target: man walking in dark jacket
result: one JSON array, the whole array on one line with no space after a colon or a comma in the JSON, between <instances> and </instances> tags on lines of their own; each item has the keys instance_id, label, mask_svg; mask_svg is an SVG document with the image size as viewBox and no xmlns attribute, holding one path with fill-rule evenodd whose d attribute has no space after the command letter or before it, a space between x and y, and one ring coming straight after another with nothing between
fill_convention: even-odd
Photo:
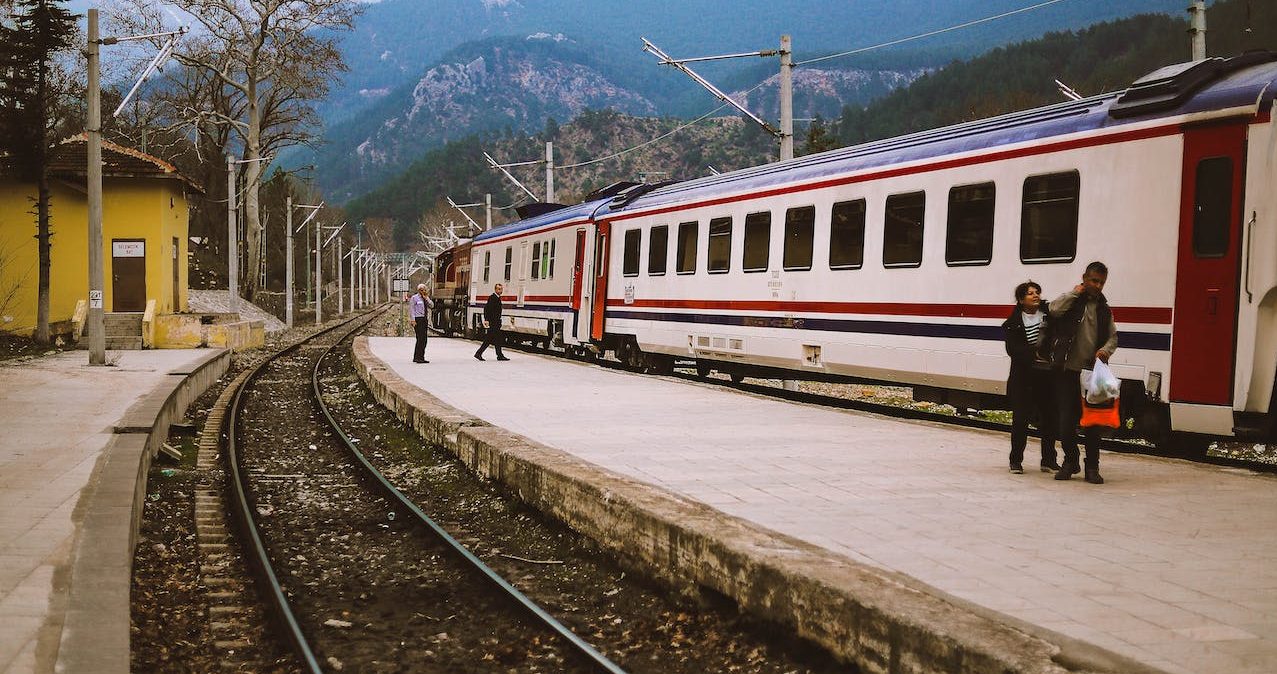
<instances>
[{"instance_id":1,"label":"man walking in dark jacket","mask_svg":"<svg viewBox=\"0 0 1277 674\"><path fill-rule=\"evenodd\" d=\"M474 355L477 360L484 361L483 354L489 345L494 346L498 361L509 361L502 353L502 336L501 332L502 308L501 293L503 289L503 285L499 283L494 286L494 291L488 298L484 307L484 322L487 330L483 342Z\"/></svg>"},{"instance_id":2,"label":"man walking in dark jacket","mask_svg":"<svg viewBox=\"0 0 1277 674\"><path fill-rule=\"evenodd\" d=\"M1082 394L1080 380L1080 370L1092 368L1097 359L1107 362L1117 347L1117 331L1110 308L1102 292L1107 279L1108 269L1103 263L1096 261L1087 266L1081 283L1049 304L1050 330L1049 355L1053 370L1054 386L1059 413L1058 435L1064 454L1064 463L1054 478L1066 481L1079 471L1079 452L1075 430L1080 420ZM1104 484L1098 470L1100 430L1094 427L1086 429L1085 481L1094 484Z\"/></svg>"}]
</instances>

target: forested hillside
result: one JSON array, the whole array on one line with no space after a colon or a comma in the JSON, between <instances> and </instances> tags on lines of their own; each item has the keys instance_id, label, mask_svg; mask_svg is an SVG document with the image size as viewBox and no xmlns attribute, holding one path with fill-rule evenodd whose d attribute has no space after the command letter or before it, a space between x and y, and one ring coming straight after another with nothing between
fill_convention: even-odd
<instances>
[{"instance_id":1,"label":"forested hillside","mask_svg":"<svg viewBox=\"0 0 1277 674\"><path fill-rule=\"evenodd\" d=\"M1124 89L1135 79L1162 66L1189 60L1188 21L1158 14L1140 16L1099 25L1077 32L1050 33L1041 39L997 49L981 57L951 65L931 73L865 107L848 105L829 133L839 145L850 145L1063 101L1053 80L1058 79L1085 96ZM1228 57L1255 48L1277 49L1277 1L1221 0L1208 8L1208 54Z\"/></svg>"}]
</instances>

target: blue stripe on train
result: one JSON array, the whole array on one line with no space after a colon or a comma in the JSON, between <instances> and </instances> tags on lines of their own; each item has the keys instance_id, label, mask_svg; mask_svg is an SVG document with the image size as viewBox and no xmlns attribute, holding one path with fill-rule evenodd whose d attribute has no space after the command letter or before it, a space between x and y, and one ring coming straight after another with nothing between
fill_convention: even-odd
<instances>
[{"instance_id":1,"label":"blue stripe on train","mask_svg":"<svg viewBox=\"0 0 1277 674\"><path fill-rule=\"evenodd\" d=\"M1005 331L998 325L972 325L891 321L817 318L788 318L782 317L625 311L609 310L606 315L610 318L767 328L781 328L925 337L1003 341ZM1165 351L1170 350L1170 334L1118 330L1120 348Z\"/></svg>"}]
</instances>

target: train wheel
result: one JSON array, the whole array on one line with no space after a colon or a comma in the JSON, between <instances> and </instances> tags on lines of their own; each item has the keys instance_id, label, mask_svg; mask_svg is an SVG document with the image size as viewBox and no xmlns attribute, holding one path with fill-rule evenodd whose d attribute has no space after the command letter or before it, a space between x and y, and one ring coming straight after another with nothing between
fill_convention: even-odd
<instances>
[{"instance_id":1,"label":"train wheel","mask_svg":"<svg viewBox=\"0 0 1277 674\"><path fill-rule=\"evenodd\" d=\"M730 374L731 381L735 384L740 384L745 377L745 373L737 371Z\"/></svg>"},{"instance_id":2,"label":"train wheel","mask_svg":"<svg viewBox=\"0 0 1277 674\"><path fill-rule=\"evenodd\" d=\"M709 363L698 360L696 363L696 371L699 377L705 378L709 376L713 369Z\"/></svg>"}]
</instances>

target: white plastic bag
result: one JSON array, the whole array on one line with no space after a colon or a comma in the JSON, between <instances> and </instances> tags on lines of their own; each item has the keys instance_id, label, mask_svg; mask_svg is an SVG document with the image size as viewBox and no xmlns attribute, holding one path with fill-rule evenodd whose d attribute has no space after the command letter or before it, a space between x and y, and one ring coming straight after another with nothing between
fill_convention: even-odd
<instances>
[{"instance_id":1,"label":"white plastic bag","mask_svg":"<svg viewBox=\"0 0 1277 674\"><path fill-rule=\"evenodd\" d=\"M1086 401L1093 405L1102 404L1119 397L1120 389L1120 381L1105 362L1097 359L1093 370L1082 370L1080 380Z\"/></svg>"}]
</instances>

